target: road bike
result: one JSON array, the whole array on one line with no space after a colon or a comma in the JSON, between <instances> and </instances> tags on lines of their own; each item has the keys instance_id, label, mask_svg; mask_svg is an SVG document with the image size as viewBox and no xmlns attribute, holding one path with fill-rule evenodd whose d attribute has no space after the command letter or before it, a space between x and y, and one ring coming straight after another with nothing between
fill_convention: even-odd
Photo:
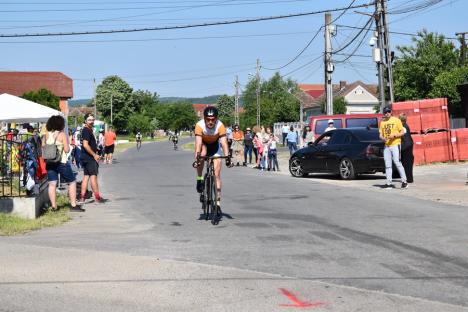
<instances>
[{"instance_id":1,"label":"road bike","mask_svg":"<svg viewBox=\"0 0 468 312\"><path fill-rule=\"evenodd\" d=\"M136 142L136 146L138 151L140 150L142 144L141 140L137 140Z\"/></svg>"},{"instance_id":2,"label":"road bike","mask_svg":"<svg viewBox=\"0 0 468 312\"><path fill-rule=\"evenodd\" d=\"M203 191L200 195L200 200L206 221L209 219L211 214L211 222L213 225L217 225L222 217L222 213L221 208L217 205L218 193L216 182L216 177L214 171L214 159L223 159L232 158L229 156L198 156L198 160L193 163L193 167L197 168L202 160L206 162L206 171L204 177L204 186Z\"/></svg>"}]
</instances>

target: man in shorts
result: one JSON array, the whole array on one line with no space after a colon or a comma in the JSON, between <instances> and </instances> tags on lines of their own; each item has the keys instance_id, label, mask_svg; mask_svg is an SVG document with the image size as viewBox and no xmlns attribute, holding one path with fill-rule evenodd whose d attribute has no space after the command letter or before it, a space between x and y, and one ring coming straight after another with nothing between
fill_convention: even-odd
<instances>
[{"instance_id":1,"label":"man in shorts","mask_svg":"<svg viewBox=\"0 0 468 312\"><path fill-rule=\"evenodd\" d=\"M85 126L83 127L81 136L82 140L82 145L81 162L83 169L83 178L81 188L81 198L80 202L84 203L88 182L91 181L91 188L94 194L95 200L99 203L103 203L108 201L100 196L97 178L99 165L98 162L100 157L97 153L97 144L96 139L93 132L94 120L95 120L94 115L89 113L85 115Z\"/></svg>"},{"instance_id":2,"label":"man in shorts","mask_svg":"<svg viewBox=\"0 0 468 312\"><path fill-rule=\"evenodd\" d=\"M108 130L105 134L105 139L104 137L105 145L104 151L105 155L105 163L110 164L112 164L112 162L114 150L116 138L116 134L115 133L112 126L110 126Z\"/></svg>"},{"instance_id":3,"label":"man in shorts","mask_svg":"<svg viewBox=\"0 0 468 312\"><path fill-rule=\"evenodd\" d=\"M229 149L226 136L226 129L223 123L218 118L218 108L211 106L207 106L204 111L204 118L197 123L195 127L195 161L199 164L197 168L197 181L196 188L198 193L202 193L204 185L203 171L204 163L197 158L200 156L218 156L229 155ZM221 180L221 159L214 159L214 167L218 197L216 201L218 206L220 206L221 190L222 183ZM231 167L232 163L230 158L226 158L226 166Z\"/></svg>"}]
</instances>

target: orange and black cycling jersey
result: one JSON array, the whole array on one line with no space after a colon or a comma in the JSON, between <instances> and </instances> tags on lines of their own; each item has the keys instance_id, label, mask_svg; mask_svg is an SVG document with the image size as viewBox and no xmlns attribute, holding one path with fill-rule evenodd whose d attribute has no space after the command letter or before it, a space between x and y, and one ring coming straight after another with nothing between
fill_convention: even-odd
<instances>
[{"instance_id":1,"label":"orange and black cycling jersey","mask_svg":"<svg viewBox=\"0 0 468 312\"><path fill-rule=\"evenodd\" d=\"M209 144L217 142L220 137L226 136L226 129L223 123L219 120L216 121L216 123L212 129L208 128L205 123L204 119L202 119L196 124L195 129L195 135L197 136L201 136L204 143Z\"/></svg>"}]
</instances>

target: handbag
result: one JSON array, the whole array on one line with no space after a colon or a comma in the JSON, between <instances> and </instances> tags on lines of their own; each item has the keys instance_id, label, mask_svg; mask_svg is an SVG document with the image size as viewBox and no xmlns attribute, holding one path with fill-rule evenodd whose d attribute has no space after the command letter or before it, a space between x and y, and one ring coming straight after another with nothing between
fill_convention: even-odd
<instances>
[{"instance_id":1,"label":"handbag","mask_svg":"<svg viewBox=\"0 0 468 312\"><path fill-rule=\"evenodd\" d=\"M61 153L57 145L56 144L57 137L56 137L53 144L49 144L47 143L43 146L42 151L42 156L46 164L56 164L60 162L61 160Z\"/></svg>"}]
</instances>

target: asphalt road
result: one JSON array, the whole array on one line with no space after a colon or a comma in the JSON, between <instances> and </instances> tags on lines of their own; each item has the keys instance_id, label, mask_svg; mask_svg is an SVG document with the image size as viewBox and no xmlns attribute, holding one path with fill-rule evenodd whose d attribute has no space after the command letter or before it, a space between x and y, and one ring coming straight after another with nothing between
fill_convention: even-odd
<instances>
[{"instance_id":1,"label":"asphalt road","mask_svg":"<svg viewBox=\"0 0 468 312\"><path fill-rule=\"evenodd\" d=\"M297 179L281 173L266 172L240 167L222 169L223 184L222 207L225 214L219 225L214 226L201 218L201 207L196 192L192 153L172 150L168 141L152 144L145 144L139 152L132 149L118 156L117 164L101 166L102 193L112 201L104 205L88 204L86 214L76 214L73 221L59 228L47 229L20 237L0 239L0 291L1 311L33 311L39 301L51 312L65 307L104 311L136 310L169 311L282 311L296 307L332 311L468 311L468 228L467 207L444 204L405 196L405 190L392 190L387 193L336 186L310 179ZM38 299L47 294L55 300ZM158 296L158 302L148 299Z\"/></svg>"}]
</instances>

